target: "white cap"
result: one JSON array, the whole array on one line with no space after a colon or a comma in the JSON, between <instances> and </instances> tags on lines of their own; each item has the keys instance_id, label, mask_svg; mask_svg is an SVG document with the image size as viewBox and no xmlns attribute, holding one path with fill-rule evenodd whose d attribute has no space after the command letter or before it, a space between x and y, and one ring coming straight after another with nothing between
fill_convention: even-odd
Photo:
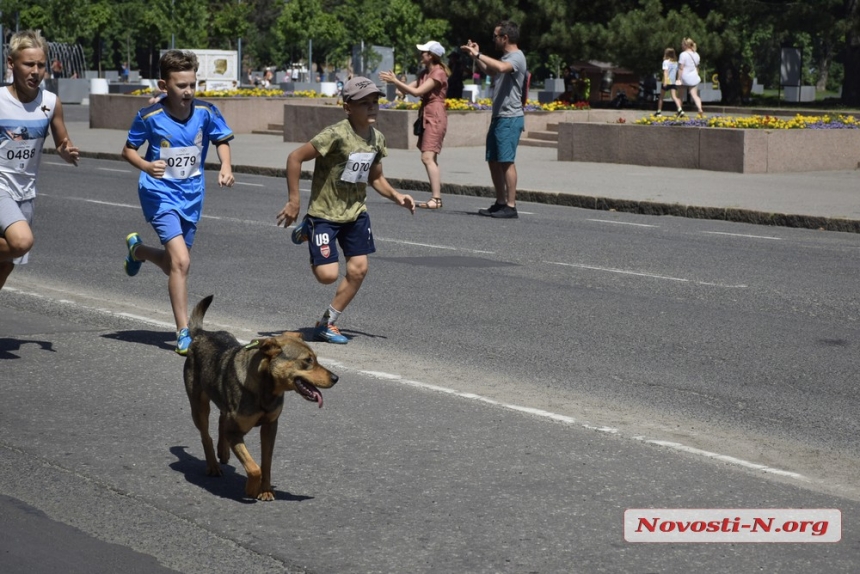
<instances>
[{"instance_id":1,"label":"white cap","mask_svg":"<svg viewBox=\"0 0 860 574\"><path fill-rule=\"evenodd\" d=\"M435 41L430 41L425 44L417 44L416 46L419 51L424 52L429 52L436 55L440 57L444 56L445 50L443 46L439 42Z\"/></svg>"}]
</instances>

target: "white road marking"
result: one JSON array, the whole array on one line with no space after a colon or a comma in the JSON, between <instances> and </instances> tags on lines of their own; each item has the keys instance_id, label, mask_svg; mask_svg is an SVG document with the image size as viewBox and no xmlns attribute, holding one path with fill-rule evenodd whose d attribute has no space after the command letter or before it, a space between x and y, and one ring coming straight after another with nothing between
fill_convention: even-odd
<instances>
[{"instance_id":1,"label":"white road marking","mask_svg":"<svg viewBox=\"0 0 860 574\"><path fill-rule=\"evenodd\" d=\"M628 222L616 221L611 220L591 219L587 219L587 221L602 223L606 223L620 225L624 225L644 227L656 228L660 227L657 225L645 224Z\"/></svg>"},{"instance_id":2,"label":"white road marking","mask_svg":"<svg viewBox=\"0 0 860 574\"><path fill-rule=\"evenodd\" d=\"M264 186L266 185L262 184L243 182L242 182L237 181L233 183L236 185L252 186L257 187L266 187Z\"/></svg>"},{"instance_id":3,"label":"white road marking","mask_svg":"<svg viewBox=\"0 0 860 574\"><path fill-rule=\"evenodd\" d=\"M543 262L547 264L565 266L591 270L629 275L679 282L689 283L707 286L712 286L728 288L747 288L749 285L742 284L732 285L709 282L697 281L689 279L635 271L614 268L610 268L580 264L546 261Z\"/></svg>"},{"instance_id":4,"label":"white road marking","mask_svg":"<svg viewBox=\"0 0 860 574\"><path fill-rule=\"evenodd\" d=\"M61 197L50 194L40 193L40 197L53 197L68 200L80 201L102 205L117 207L141 209L139 204L128 204L89 199L84 198L63 196Z\"/></svg>"},{"instance_id":5,"label":"white road marking","mask_svg":"<svg viewBox=\"0 0 860 574\"><path fill-rule=\"evenodd\" d=\"M491 251L466 249L462 248L442 245L421 243L409 241L383 238L375 236L374 239L377 241L393 243L398 244L432 248L446 250L458 251L481 254L487 254L491 255L496 253Z\"/></svg>"},{"instance_id":6,"label":"white road marking","mask_svg":"<svg viewBox=\"0 0 860 574\"><path fill-rule=\"evenodd\" d=\"M633 440L640 440L644 442L692 454L726 462L734 465L800 480L808 480L802 474L792 472L774 468L729 456L711 452L674 442L650 439L640 436L635 436Z\"/></svg>"},{"instance_id":7,"label":"white road marking","mask_svg":"<svg viewBox=\"0 0 860 574\"><path fill-rule=\"evenodd\" d=\"M766 236L761 236L746 234L731 233L725 232L707 231L703 231L700 233L710 234L730 236L739 237L759 239L776 240L784 240L780 237Z\"/></svg>"},{"instance_id":8,"label":"white road marking","mask_svg":"<svg viewBox=\"0 0 860 574\"><path fill-rule=\"evenodd\" d=\"M351 368L337 361L328 360L319 356L320 361L330 365L336 365L342 370L350 370L369 377L434 392L439 392L463 399L474 400L496 407L532 415L540 418L599 432L619 435L618 429L605 426L595 426L583 421L578 421L573 417L525 406L502 402L475 394L404 378L400 375L381 371L371 371ZM799 480L808 480L802 474L770 467L749 461L684 445L680 443L653 439L638 435L629 438L638 441L720 461L743 468L755 470ZM84 305L65 299L56 299L43 295L6 286L6 290L40 299L57 301L87 310L114 316L134 319L149 324L174 330L174 324L143 316ZM230 325L217 325L209 323L222 329L231 330Z\"/></svg>"},{"instance_id":9,"label":"white road marking","mask_svg":"<svg viewBox=\"0 0 860 574\"><path fill-rule=\"evenodd\" d=\"M132 173L132 171L131 170L119 169L108 168L99 167L97 170L113 172L124 173Z\"/></svg>"}]
</instances>

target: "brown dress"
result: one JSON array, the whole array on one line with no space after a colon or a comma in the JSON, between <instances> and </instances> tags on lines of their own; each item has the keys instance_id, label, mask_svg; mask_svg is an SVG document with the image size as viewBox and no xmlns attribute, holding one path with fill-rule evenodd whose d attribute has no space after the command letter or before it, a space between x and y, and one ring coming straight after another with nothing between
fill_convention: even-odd
<instances>
[{"instance_id":1,"label":"brown dress","mask_svg":"<svg viewBox=\"0 0 860 574\"><path fill-rule=\"evenodd\" d=\"M431 151L437 154L441 153L442 145L447 129L447 115L445 103L449 78L441 66L433 67L430 72L424 75L419 84L428 81L437 80L440 85L423 96L422 100L424 133L419 137L417 146L420 151Z\"/></svg>"}]
</instances>

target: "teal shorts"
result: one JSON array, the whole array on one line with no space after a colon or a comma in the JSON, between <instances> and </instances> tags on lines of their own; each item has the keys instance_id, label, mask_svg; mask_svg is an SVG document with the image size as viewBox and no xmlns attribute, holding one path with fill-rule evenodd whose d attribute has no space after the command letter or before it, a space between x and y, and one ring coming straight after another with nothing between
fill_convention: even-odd
<instances>
[{"instance_id":1,"label":"teal shorts","mask_svg":"<svg viewBox=\"0 0 860 574\"><path fill-rule=\"evenodd\" d=\"M486 162L514 163L520 137L524 129L524 116L515 116L513 117L498 117L492 119L486 140Z\"/></svg>"}]
</instances>

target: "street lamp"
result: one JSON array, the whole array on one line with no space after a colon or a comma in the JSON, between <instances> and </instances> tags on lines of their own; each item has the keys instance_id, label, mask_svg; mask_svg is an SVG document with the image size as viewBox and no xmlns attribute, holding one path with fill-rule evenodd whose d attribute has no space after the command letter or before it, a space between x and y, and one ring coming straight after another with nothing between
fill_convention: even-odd
<instances>
[{"instance_id":1,"label":"street lamp","mask_svg":"<svg viewBox=\"0 0 860 574\"><path fill-rule=\"evenodd\" d=\"M243 80L242 74L243 74L242 44L242 39L239 35L237 44L238 56L238 63L237 78L238 84L236 85L241 85ZM241 5L241 0L237 0L237 5Z\"/></svg>"}]
</instances>

